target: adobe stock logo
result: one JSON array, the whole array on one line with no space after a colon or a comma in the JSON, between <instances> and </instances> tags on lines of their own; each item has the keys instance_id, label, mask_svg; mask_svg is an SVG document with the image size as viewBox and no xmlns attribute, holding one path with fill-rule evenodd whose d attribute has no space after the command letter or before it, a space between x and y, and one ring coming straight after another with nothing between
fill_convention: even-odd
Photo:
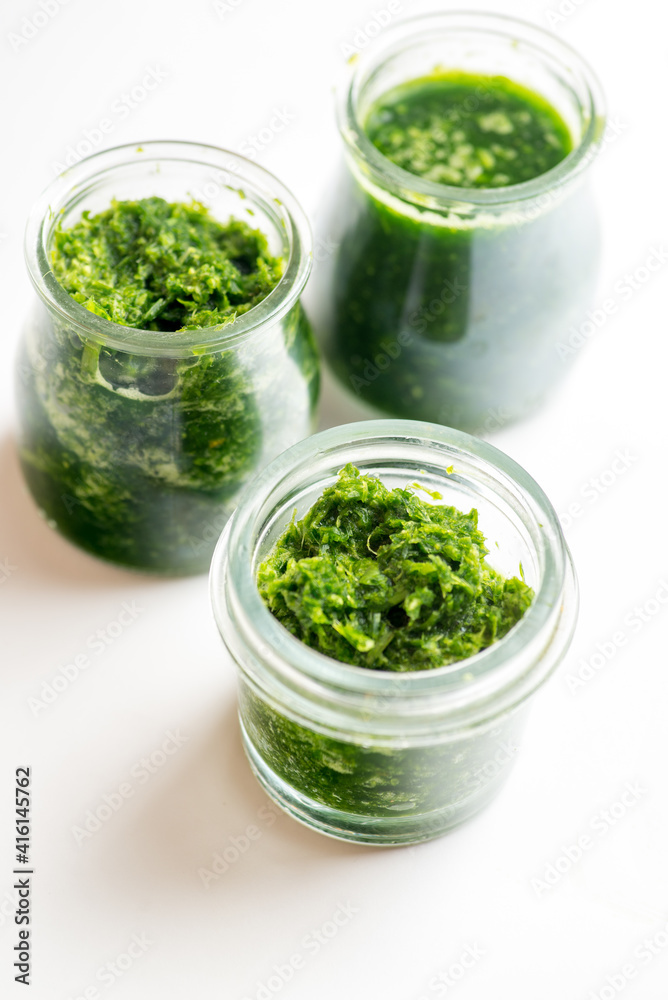
<instances>
[{"instance_id":1,"label":"adobe stock logo","mask_svg":"<svg viewBox=\"0 0 668 1000\"><path fill-rule=\"evenodd\" d=\"M7 38L14 51L19 51L33 39L60 12L62 6L67 4L70 0L39 0L38 9L34 10L32 14L23 18L18 32L9 32Z\"/></svg>"},{"instance_id":2,"label":"adobe stock logo","mask_svg":"<svg viewBox=\"0 0 668 1000\"><path fill-rule=\"evenodd\" d=\"M286 961L274 965L271 973L266 980L256 980L254 993L245 995L241 1000L272 1000L273 996L282 991L284 986L293 979L298 972L305 968L311 956L315 956L335 938L340 932L360 911L348 901L340 902L330 918L317 927L312 929L301 939L300 950L294 952Z\"/></svg>"},{"instance_id":3,"label":"adobe stock logo","mask_svg":"<svg viewBox=\"0 0 668 1000\"><path fill-rule=\"evenodd\" d=\"M397 13L401 12L402 6L400 0L390 0L385 7L373 10L368 21L358 27L353 36L351 42L342 42L340 46L341 52L345 59L349 59L361 51L387 27Z\"/></svg>"},{"instance_id":4,"label":"adobe stock logo","mask_svg":"<svg viewBox=\"0 0 668 1000\"><path fill-rule=\"evenodd\" d=\"M124 805L128 799L134 797L138 787L145 785L157 773L164 767L171 757L179 751L181 747L189 741L190 737L177 731L167 731L161 745L148 755L143 757L130 768L129 775L130 780L122 782L117 788L103 794L101 801L94 807L87 810L81 825L73 825L70 831L76 844L80 846L102 828Z\"/></svg>"},{"instance_id":5,"label":"adobe stock logo","mask_svg":"<svg viewBox=\"0 0 668 1000\"><path fill-rule=\"evenodd\" d=\"M94 662L94 657L99 657L134 623L144 610L133 601L125 601L121 605L116 617L88 636L85 642L86 651L81 651L71 658L71 662L61 665L57 671L41 684L38 696L31 696L26 700L33 716L37 717L51 705L55 703L80 677Z\"/></svg>"},{"instance_id":6,"label":"adobe stock logo","mask_svg":"<svg viewBox=\"0 0 668 1000\"><path fill-rule=\"evenodd\" d=\"M637 807L639 801L646 796L647 790L638 781L626 782L623 790L614 801L597 811L588 823L588 832L584 832L566 844L562 844L559 854L545 865L540 877L536 876L531 879L531 885L538 897L550 892L602 839Z\"/></svg>"}]
</instances>

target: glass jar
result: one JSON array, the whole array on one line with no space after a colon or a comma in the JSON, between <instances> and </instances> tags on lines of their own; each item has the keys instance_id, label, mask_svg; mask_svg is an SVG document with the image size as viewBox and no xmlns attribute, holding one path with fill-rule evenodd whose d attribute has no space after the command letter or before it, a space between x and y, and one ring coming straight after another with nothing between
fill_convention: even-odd
<instances>
[{"instance_id":1,"label":"glass jar","mask_svg":"<svg viewBox=\"0 0 668 1000\"><path fill-rule=\"evenodd\" d=\"M599 230L595 209L585 180L604 131L602 99L596 78L576 53L560 39L515 19L478 13L439 13L413 18L388 29L352 63L338 97L338 123L345 146L345 169L322 217L322 235L334 250L316 269L313 320L331 367L353 398L384 414L434 421L478 433L522 417L535 409L566 371L574 352L566 347L571 325L581 322L594 294L599 255ZM546 99L569 126L574 148L557 166L529 181L497 188L464 188L431 182L403 170L381 154L365 133L366 114L379 97L398 85L432 74L436 70L509 78Z\"/></svg>"},{"instance_id":2,"label":"glass jar","mask_svg":"<svg viewBox=\"0 0 668 1000\"><path fill-rule=\"evenodd\" d=\"M577 613L577 591L571 560L555 511L540 488L523 469L495 448L464 433L435 425L411 421L381 420L339 426L316 435L286 451L248 486L214 553L211 571L212 604L220 634L238 669L240 715L244 745L253 770L270 796L299 821L332 836L364 843L399 844L435 838L476 812L495 795L514 761L529 698L555 669L570 643ZM261 599L256 583L256 570L294 515L300 519L348 461L394 488L417 480L425 489L440 492L444 502L466 511L476 506L481 530L489 542L488 562L507 577L521 572L536 594L531 607L506 636L475 656L441 668L403 673L368 669L335 661L299 641L275 619Z\"/></svg>"},{"instance_id":3,"label":"glass jar","mask_svg":"<svg viewBox=\"0 0 668 1000\"><path fill-rule=\"evenodd\" d=\"M124 566L165 575L205 572L217 539L247 479L287 447L311 433L318 390L318 362L311 331L299 300L311 268L311 237L307 221L293 197L273 175L236 154L217 148L186 142L151 142L115 148L88 158L60 175L46 190L31 212L26 231L26 259L37 300L19 351L17 384L20 427L19 452L27 484L47 522L87 552ZM108 208L112 199L133 200L152 196L172 201L201 201L218 220L243 219L266 235L270 253L285 260L282 279L262 302L227 325L187 331L159 332L120 326L92 313L74 300L56 280L50 268L50 251L57 223L66 228L88 211L94 214Z\"/></svg>"}]
</instances>

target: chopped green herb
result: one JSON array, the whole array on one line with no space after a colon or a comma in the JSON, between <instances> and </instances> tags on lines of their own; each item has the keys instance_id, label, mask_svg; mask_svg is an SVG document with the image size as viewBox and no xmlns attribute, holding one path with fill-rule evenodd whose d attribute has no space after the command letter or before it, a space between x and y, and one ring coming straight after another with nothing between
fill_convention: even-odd
<instances>
[{"instance_id":1,"label":"chopped green herb","mask_svg":"<svg viewBox=\"0 0 668 1000\"><path fill-rule=\"evenodd\" d=\"M134 201L113 201L109 209L92 217L88 211L69 229L58 228L53 236L52 265L56 278L75 300L96 314L112 322L136 328L165 331L201 328L225 324L251 309L269 294L282 276L282 262L269 254L265 235L237 219L222 223L211 215L206 207L198 203L169 203L162 198L155 197Z\"/></svg>"},{"instance_id":2,"label":"chopped green herb","mask_svg":"<svg viewBox=\"0 0 668 1000\"><path fill-rule=\"evenodd\" d=\"M485 562L486 542L478 527L476 510L465 513L444 504L438 494L419 487L389 489L378 479L348 464L299 522L294 519L257 570L258 588L269 608L290 632L309 646L344 663L385 671L423 671L470 657L506 634L531 605L534 591L518 578L505 579ZM516 738L518 721L515 712L495 719L493 726L461 731L455 739L408 745L398 733L393 743L376 731L376 721L385 711L383 698L376 704L370 693L368 732L324 731L293 705L284 714L274 702L244 680L240 690L241 720L252 758L272 789L282 780L291 789L287 797L299 815L320 816L323 805L340 815L322 815L328 829L337 835L351 827L366 840L375 838L428 839L479 809L502 778L498 749ZM374 826L373 820L395 817L397 824ZM504 752L504 763L513 757Z\"/></svg>"},{"instance_id":3,"label":"chopped green herb","mask_svg":"<svg viewBox=\"0 0 668 1000\"><path fill-rule=\"evenodd\" d=\"M484 560L488 550L477 524L477 510L466 513L437 502L430 503L408 489L389 489L378 479L347 465L301 520L290 524L258 571L259 591L272 613L292 634L318 651L339 661L373 669L408 672L438 667L472 656L504 636L519 620L532 602L533 592L520 578L505 579ZM440 494L422 490L438 502Z\"/></svg>"},{"instance_id":4,"label":"chopped green herb","mask_svg":"<svg viewBox=\"0 0 668 1000\"><path fill-rule=\"evenodd\" d=\"M241 342L207 353L205 346L184 357L153 356L114 349L86 336L59 316L38 320L28 332L19 361L19 403L22 416L21 460L28 483L45 517L76 544L114 563L162 573L199 573L207 568L215 542L234 505L236 494L255 470L310 433L318 387L318 364L310 327L299 302L285 316ZM261 302L281 279L283 262L269 254L265 235L242 221L219 222L200 204L169 203L158 197L135 201L114 201L109 209L94 216L87 212L69 229L58 228L53 236L53 273L74 299L94 314L116 323L158 332L226 325Z\"/></svg>"}]
</instances>

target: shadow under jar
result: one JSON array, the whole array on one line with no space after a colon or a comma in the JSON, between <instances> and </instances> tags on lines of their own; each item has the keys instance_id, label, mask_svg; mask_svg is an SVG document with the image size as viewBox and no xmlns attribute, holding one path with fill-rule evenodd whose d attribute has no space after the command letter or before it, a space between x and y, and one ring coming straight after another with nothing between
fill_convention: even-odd
<instances>
[{"instance_id":1,"label":"shadow under jar","mask_svg":"<svg viewBox=\"0 0 668 1000\"><path fill-rule=\"evenodd\" d=\"M248 486L214 553L211 571L211 595L217 626L238 670L240 718L245 749L257 778L277 804L308 826L338 838L372 844L402 844L435 838L478 811L495 796L514 762L529 699L557 666L569 646L577 614L577 588L570 558L557 517L547 498L527 473L496 448L459 431L414 421L380 420L340 426L318 434L286 451ZM477 508L481 533L488 539L490 565L508 578L521 570L536 594L528 610L504 637L476 655L439 668L397 673L338 662L307 646L285 629L263 603L256 581L257 571L290 521L301 518L348 461L393 489L417 480L424 489L440 493L445 503L464 511Z\"/></svg>"},{"instance_id":2,"label":"shadow under jar","mask_svg":"<svg viewBox=\"0 0 668 1000\"><path fill-rule=\"evenodd\" d=\"M594 292L599 256L599 225L586 180L604 129L602 98L594 74L571 48L546 32L510 18L473 13L445 13L415 18L389 29L353 63L338 96L338 123L345 146L345 165L322 220L321 235L333 252L319 263L315 273L314 322L332 369L347 390L378 413L435 421L481 434L533 411L565 373L576 351L568 348L569 328L582 322ZM384 97L411 83L449 73L519 85L556 112L570 135L571 151L555 166L529 180L493 187L439 184L402 168L380 152L368 136L369 120Z\"/></svg>"},{"instance_id":3,"label":"shadow under jar","mask_svg":"<svg viewBox=\"0 0 668 1000\"><path fill-rule=\"evenodd\" d=\"M286 448L312 432L320 371L310 328L299 300L311 267L311 239L308 224L295 200L273 175L232 152L193 143L151 142L114 148L83 161L57 178L34 206L26 231L26 259L38 298L21 344L17 368L20 460L30 491L47 521L72 542L98 557L130 568L162 574L187 574L207 571L214 546L246 480ZM198 201L222 224L237 218L265 234L269 253L282 260L282 277L264 300L226 324L197 329L149 330L117 325L81 306L55 279L50 260L56 227L67 229L87 212L93 216L108 209L113 200L132 201L156 196L172 203Z\"/></svg>"}]
</instances>

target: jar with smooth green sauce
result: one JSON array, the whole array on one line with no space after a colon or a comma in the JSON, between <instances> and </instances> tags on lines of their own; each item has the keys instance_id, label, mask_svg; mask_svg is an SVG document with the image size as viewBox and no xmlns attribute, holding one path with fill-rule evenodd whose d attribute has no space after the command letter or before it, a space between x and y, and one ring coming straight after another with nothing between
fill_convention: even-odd
<instances>
[{"instance_id":1,"label":"jar with smooth green sauce","mask_svg":"<svg viewBox=\"0 0 668 1000\"><path fill-rule=\"evenodd\" d=\"M435 838L477 812L495 796L513 765L530 699L566 654L577 617L577 587L571 560L556 513L540 487L522 468L493 446L457 430L415 421L379 420L333 427L291 447L248 485L214 552L210 580L214 616L222 638L237 668L242 738L252 769L269 795L286 811L310 827L342 839L371 844L403 844ZM397 673L338 662L302 643L277 621L261 599L256 579L258 569L292 518L301 518L348 462L392 488L415 482L460 511L478 510L479 526L489 545L488 564L507 577L520 573L535 593L530 607L505 636L477 654L442 667Z\"/></svg>"},{"instance_id":2,"label":"jar with smooth green sauce","mask_svg":"<svg viewBox=\"0 0 668 1000\"><path fill-rule=\"evenodd\" d=\"M389 27L351 62L337 98L338 127L344 144L345 166L321 213L320 237L336 249L318 265L313 286L314 323L330 366L348 397L361 404L360 412L434 421L476 433L501 426L535 411L566 373L575 356L568 339L585 318L594 294L599 262L599 224L588 182L589 168L600 145L605 121L601 88L589 67L566 43L546 32L512 18L479 13L451 12L420 16ZM564 143L562 159L534 177L518 168L543 161L520 136L519 127L502 114L482 114L484 103L495 88L526 103L526 119L533 107L551 115L556 127L549 141ZM419 109L420 86L434 106L434 92L446 85L469 86L470 96L449 111L445 89L442 121L431 135L423 121L411 125L404 101ZM448 163L438 161L441 124L462 143ZM479 104L483 147L474 151L463 130L475 118ZM394 143L400 153L413 148L417 156L390 158ZM387 126L394 110L405 125ZM518 128L517 149L508 146L514 129ZM429 171L427 155L437 157Z\"/></svg>"},{"instance_id":3,"label":"jar with smooth green sauce","mask_svg":"<svg viewBox=\"0 0 668 1000\"><path fill-rule=\"evenodd\" d=\"M295 199L274 176L234 152L187 142L151 142L106 150L79 163L54 180L31 211L26 233L26 261L37 299L20 346L17 368L20 460L29 489L46 521L72 542L92 554L125 567L160 574L188 574L207 571L214 545L247 480L285 449L312 432L320 369L309 323L299 300L311 268L311 236L308 223ZM231 219L245 222L280 265L280 277L269 293L249 310L213 326L185 329L144 329L115 323L80 304L58 281L53 271L54 236L86 217L105 213L113 203L135 204L158 198L172 205L203 205L208 217L224 225ZM155 235L157 253L174 237L159 230Z\"/></svg>"}]
</instances>

